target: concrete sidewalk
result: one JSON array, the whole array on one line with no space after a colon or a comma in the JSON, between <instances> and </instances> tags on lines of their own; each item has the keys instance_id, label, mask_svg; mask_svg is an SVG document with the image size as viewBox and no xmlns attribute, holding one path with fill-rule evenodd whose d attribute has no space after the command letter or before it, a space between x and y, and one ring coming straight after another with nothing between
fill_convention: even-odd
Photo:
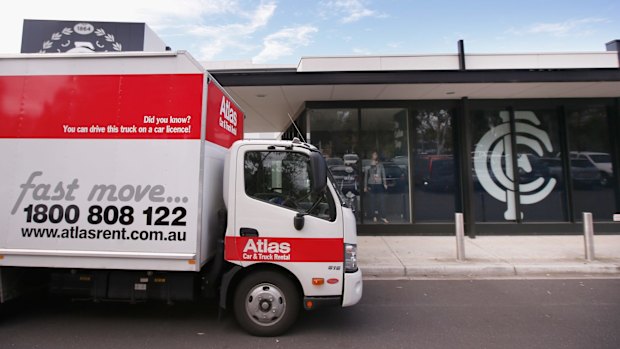
<instances>
[{"instance_id":1,"label":"concrete sidewalk","mask_svg":"<svg viewBox=\"0 0 620 349\"><path fill-rule=\"evenodd\" d=\"M584 236L480 236L473 239L465 237L465 252L466 260L462 262L456 261L456 237L441 236L358 236L358 261L366 279L400 278L483 278L516 277L579 276L595 276L620 277L620 235L602 235L594 237L595 261L586 262L584 255Z\"/></svg>"}]
</instances>

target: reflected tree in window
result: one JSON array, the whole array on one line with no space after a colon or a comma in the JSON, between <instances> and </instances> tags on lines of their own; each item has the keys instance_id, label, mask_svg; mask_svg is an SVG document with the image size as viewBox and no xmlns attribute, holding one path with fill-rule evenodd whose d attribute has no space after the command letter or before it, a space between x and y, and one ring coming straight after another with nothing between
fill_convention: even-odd
<instances>
[{"instance_id":1,"label":"reflected tree in window","mask_svg":"<svg viewBox=\"0 0 620 349\"><path fill-rule=\"evenodd\" d=\"M443 109L437 110L425 110L417 112L417 118L418 126L416 131L418 138L422 142L417 142L417 147L416 151L419 153L434 154L452 154L452 132L451 117L448 111Z\"/></svg>"}]
</instances>

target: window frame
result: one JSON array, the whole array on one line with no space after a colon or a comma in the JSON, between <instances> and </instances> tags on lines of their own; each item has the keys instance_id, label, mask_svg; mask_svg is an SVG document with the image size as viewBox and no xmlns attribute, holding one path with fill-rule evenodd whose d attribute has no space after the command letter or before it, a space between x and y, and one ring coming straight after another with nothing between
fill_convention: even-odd
<instances>
[{"instance_id":1,"label":"window frame","mask_svg":"<svg viewBox=\"0 0 620 349\"><path fill-rule=\"evenodd\" d=\"M243 184L244 188L243 191L246 197L257 201L286 209L296 213L300 213L330 222L336 221L337 215L336 204L330 189L327 187L325 191L322 195L321 201L325 202L328 206L329 217L322 217L301 208L296 209L292 207L268 201L252 195L248 191L246 183L246 162L249 153L291 153L300 155L307 159L307 169L313 170L310 161L310 156L304 153L288 149L256 149L254 150L246 150L243 154ZM309 179L312 177L310 171L308 174ZM311 192L306 196L312 196ZM268 157L265 156L262 161L263 161ZM310 201L314 203L316 201Z\"/></svg>"}]
</instances>

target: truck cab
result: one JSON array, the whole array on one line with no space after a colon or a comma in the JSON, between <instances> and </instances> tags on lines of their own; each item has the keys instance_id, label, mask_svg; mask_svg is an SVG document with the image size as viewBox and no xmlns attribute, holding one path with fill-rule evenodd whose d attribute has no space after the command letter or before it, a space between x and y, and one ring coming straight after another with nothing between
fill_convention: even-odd
<instances>
[{"instance_id":1,"label":"truck cab","mask_svg":"<svg viewBox=\"0 0 620 349\"><path fill-rule=\"evenodd\" d=\"M235 266L229 272L235 274L234 311L239 324L253 334L268 334L290 326L302 305L309 310L326 304L345 306L355 305L360 299L362 292L362 274L357 266L356 253L357 248L355 218L328 177L328 171L324 158L315 147L296 140L290 141L239 141L232 146L226 160L224 179L224 193L228 222L225 235L225 260Z\"/></svg>"}]
</instances>

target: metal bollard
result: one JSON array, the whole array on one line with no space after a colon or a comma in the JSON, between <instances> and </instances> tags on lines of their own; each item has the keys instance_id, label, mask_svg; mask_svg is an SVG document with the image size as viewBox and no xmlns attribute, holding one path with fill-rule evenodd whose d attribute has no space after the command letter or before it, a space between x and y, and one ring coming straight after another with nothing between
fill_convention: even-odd
<instances>
[{"instance_id":1,"label":"metal bollard","mask_svg":"<svg viewBox=\"0 0 620 349\"><path fill-rule=\"evenodd\" d=\"M594 250L594 238L593 240L594 233L593 224L592 213L588 212L582 212L583 220L584 245L585 251L585 259L588 261L592 261L595 259Z\"/></svg>"},{"instance_id":2,"label":"metal bollard","mask_svg":"<svg viewBox=\"0 0 620 349\"><path fill-rule=\"evenodd\" d=\"M465 257L464 234L464 228L463 213L455 213L455 227L456 241L457 257L457 261L465 261Z\"/></svg>"}]
</instances>

